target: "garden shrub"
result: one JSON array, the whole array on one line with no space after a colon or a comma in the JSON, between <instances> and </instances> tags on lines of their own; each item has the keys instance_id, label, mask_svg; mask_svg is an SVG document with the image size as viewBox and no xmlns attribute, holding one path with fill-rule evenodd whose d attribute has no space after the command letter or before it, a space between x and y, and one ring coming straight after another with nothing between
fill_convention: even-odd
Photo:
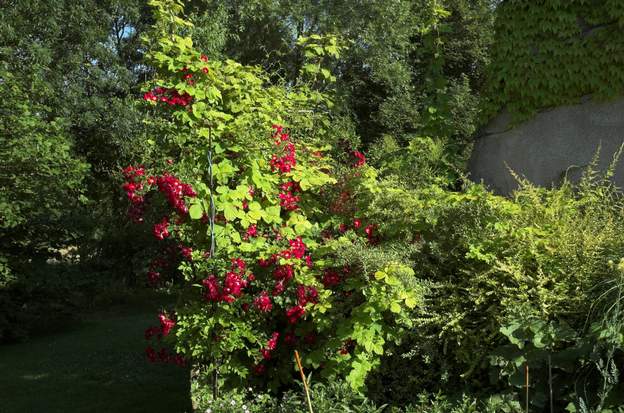
<instances>
[{"instance_id":1,"label":"garden shrub","mask_svg":"<svg viewBox=\"0 0 624 413\"><path fill-rule=\"evenodd\" d=\"M385 223L383 228L398 228L390 236L419 245L411 256L417 278L429 283L424 304L413 311L414 326L398 348L388 348L379 374L371 380L369 389L382 400L410 401L414 387L442 391L452 386L488 393L524 387L524 367L529 365L533 408L548 408L549 368L552 373L553 398L557 409L583 404L599 409L611 403L621 403L617 398L620 375L616 366L622 358L622 317L620 312L621 271L618 266L624 252L622 197L609 181L589 172L577 187L568 182L555 189L536 188L525 182L512 199L495 196L480 186L470 184L462 192L449 192L435 185L414 190L402 189L386 179L382 190L369 192L367 214L376 221ZM406 365L420 366L406 377L400 367ZM586 393L577 392L580 385Z\"/></svg>"}]
</instances>

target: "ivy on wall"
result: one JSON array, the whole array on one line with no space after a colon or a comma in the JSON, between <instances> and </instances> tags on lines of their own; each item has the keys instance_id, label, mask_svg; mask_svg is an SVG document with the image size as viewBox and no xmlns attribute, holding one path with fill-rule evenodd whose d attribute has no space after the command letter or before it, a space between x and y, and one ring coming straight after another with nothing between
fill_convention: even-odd
<instances>
[{"instance_id":1,"label":"ivy on wall","mask_svg":"<svg viewBox=\"0 0 624 413\"><path fill-rule=\"evenodd\" d=\"M484 114L490 117L505 107L511 113L515 121L526 120L540 109L578 102L580 97L590 95L598 99L608 99L624 93L624 0L505 0L498 7L495 28L495 40L492 51L492 61L489 69Z\"/></svg>"}]
</instances>

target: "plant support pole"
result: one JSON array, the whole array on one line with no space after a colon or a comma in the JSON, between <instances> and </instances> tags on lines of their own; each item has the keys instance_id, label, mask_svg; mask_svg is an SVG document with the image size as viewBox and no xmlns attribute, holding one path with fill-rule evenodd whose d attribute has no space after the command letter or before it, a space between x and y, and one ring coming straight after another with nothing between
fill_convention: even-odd
<instances>
[{"instance_id":1,"label":"plant support pole","mask_svg":"<svg viewBox=\"0 0 624 413\"><path fill-rule=\"evenodd\" d=\"M210 259L214 258L216 246L214 229L216 210L214 200L213 164L212 161L212 129L209 125L208 160L209 186L210 194L210 209L209 213L210 239ZM219 360L214 359L213 384L213 400L217 400L219 397Z\"/></svg>"},{"instance_id":2,"label":"plant support pole","mask_svg":"<svg viewBox=\"0 0 624 413\"><path fill-rule=\"evenodd\" d=\"M525 399L526 413L529 413L529 367L527 362L525 365Z\"/></svg>"},{"instance_id":3,"label":"plant support pole","mask_svg":"<svg viewBox=\"0 0 624 413\"><path fill-rule=\"evenodd\" d=\"M303 383L307 401L308 407L310 413L314 413L313 410L310 397L309 390L307 383L302 365L300 359L299 354L297 350L295 350L295 357L301 376Z\"/></svg>"},{"instance_id":4,"label":"plant support pole","mask_svg":"<svg viewBox=\"0 0 624 413\"><path fill-rule=\"evenodd\" d=\"M219 364L216 360L215 363L215 368L213 372L213 384L212 382L213 388L213 400L216 401L219 397L219 385L218 387L219 374L218 367L219 369Z\"/></svg>"},{"instance_id":5,"label":"plant support pole","mask_svg":"<svg viewBox=\"0 0 624 413\"><path fill-rule=\"evenodd\" d=\"M552 382L552 365L551 356L549 353L548 358L548 373L549 379L548 377L549 383L549 395L550 409L550 413L554 413L553 389Z\"/></svg>"},{"instance_id":6,"label":"plant support pole","mask_svg":"<svg viewBox=\"0 0 624 413\"><path fill-rule=\"evenodd\" d=\"M210 245L210 258L214 257L216 246L214 230L216 211L214 200L213 166L212 163L212 129L209 125L209 136L208 159L209 187L210 191L210 215L209 219L211 244Z\"/></svg>"}]
</instances>

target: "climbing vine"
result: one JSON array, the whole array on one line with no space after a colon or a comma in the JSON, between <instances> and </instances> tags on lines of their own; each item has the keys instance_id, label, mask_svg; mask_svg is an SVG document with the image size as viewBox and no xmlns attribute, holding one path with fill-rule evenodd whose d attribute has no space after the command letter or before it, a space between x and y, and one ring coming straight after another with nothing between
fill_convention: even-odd
<instances>
[{"instance_id":1,"label":"climbing vine","mask_svg":"<svg viewBox=\"0 0 624 413\"><path fill-rule=\"evenodd\" d=\"M595 98L608 99L624 93L624 2L617 0L591 1L581 0L548 0L537 2L529 0L507 0L498 5L495 27L495 40L492 51L492 61L489 69L487 91L489 98L484 113L489 116L504 108L508 109L517 121L526 119L540 109L554 106L577 103L582 96L591 95Z\"/></svg>"}]
</instances>

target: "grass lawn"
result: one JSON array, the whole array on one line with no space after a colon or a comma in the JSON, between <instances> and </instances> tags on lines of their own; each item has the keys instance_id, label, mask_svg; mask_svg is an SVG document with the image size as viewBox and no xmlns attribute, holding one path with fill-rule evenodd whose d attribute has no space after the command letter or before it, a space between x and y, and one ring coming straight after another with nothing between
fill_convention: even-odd
<instances>
[{"instance_id":1,"label":"grass lawn","mask_svg":"<svg viewBox=\"0 0 624 413\"><path fill-rule=\"evenodd\" d=\"M100 312L89 315L53 335L34 338L26 343L0 346L0 413L61 413L101 412L130 413L134 412L167 413L190 412L188 370L174 365L149 364L144 355L145 341L142 333L148 325L158 325L156 314L145 309L125 309L112 312Z\"/></svg>"}]
</instances>

